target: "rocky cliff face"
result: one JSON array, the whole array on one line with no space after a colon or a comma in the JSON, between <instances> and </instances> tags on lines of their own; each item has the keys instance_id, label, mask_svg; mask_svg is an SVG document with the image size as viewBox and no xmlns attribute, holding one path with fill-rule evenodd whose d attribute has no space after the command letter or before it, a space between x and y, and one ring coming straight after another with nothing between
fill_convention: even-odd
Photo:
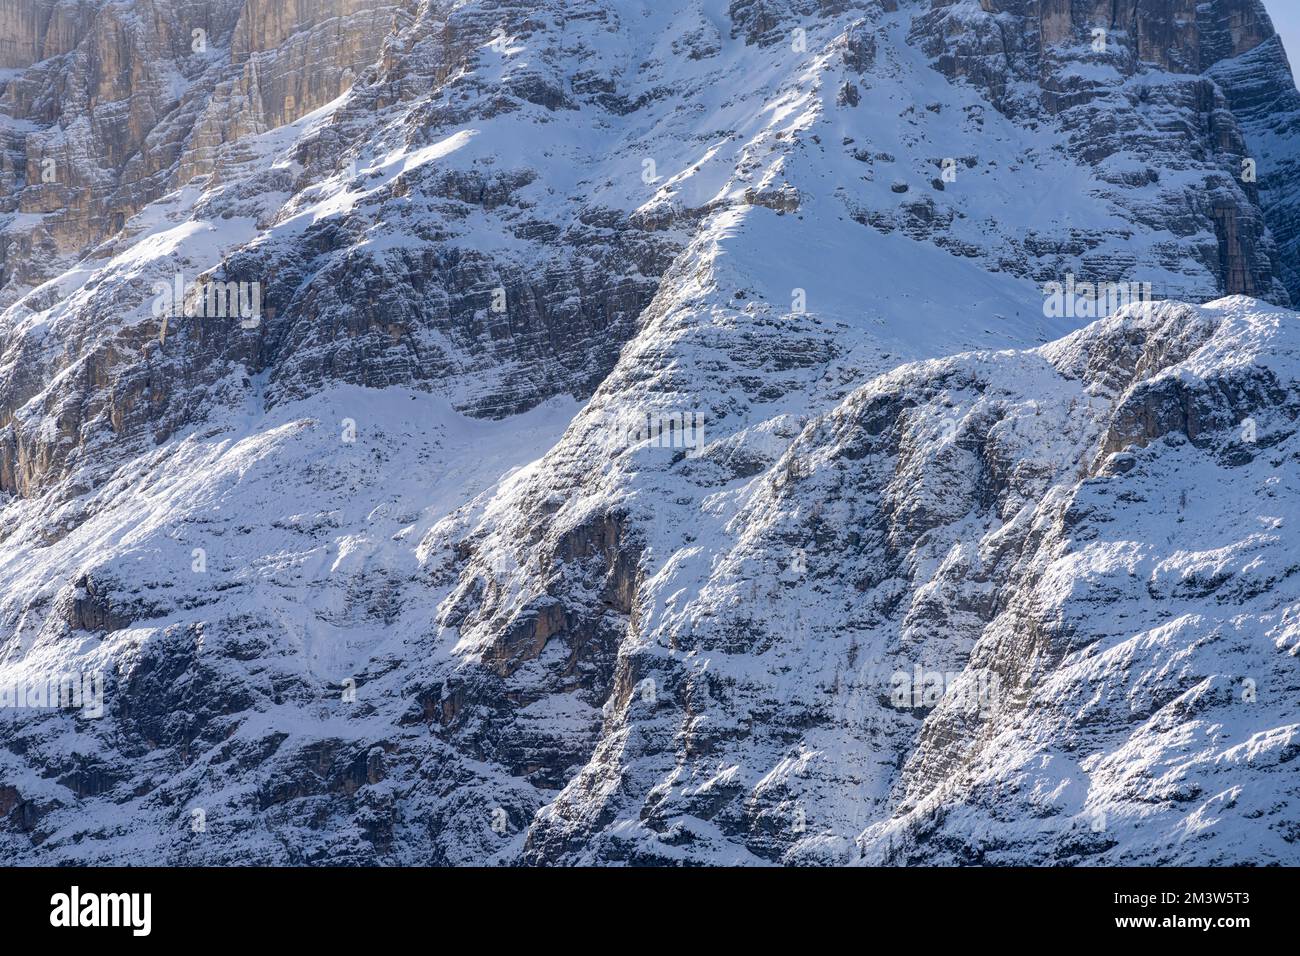
<instances>
[{"instance_id":1,"label":"rocky cliff face","mask_svg":"<svg viewBox=\"0 0 1300 956\"><path fill-rule=\"evenodd\" d=\"M0 284L6 305L30 285L56 274L125 228L127 220L161 196L222 166L223 147L244 136L289 123L332 100L347 88L353 75L374 61L397 8L371 3L244 4L222 0L208 3L70 4L10 0L0 14L15 26L3 63L11 72L3 88L4 162L0 174L9 221L0 272Z\"/></svg>"},{"instance_id":2,"label":"rocky cliff face","mask_svg":"<svg viewBox=\"0 0 1300 956\"><path fill-rule=\"evenodd\" d=\"M1266 132L1232 109L1248 110L1252 87L1266 86L1283 100L1267 109L1274 122L1294 112L1295 86L1263 6L1251 0L1199 3L1188 0L1155 0L1119 6L1106 0L1008 0L974 4L936 2L930 12L916 20L912 34L945 74L980 86L1001 111L1029 122L1050 118L1067 132L1066 149L1090 163L1107 186L1104 196L1122 209L1121 222L1164 223L1181 240L1167 247L1164 264L1177 274L1180 262L1197 262L1215 278L1219 292L1251 294L1284 303L1296 295L1290 207L1277 199L1261 200L1260 188L1274 188L1280 179ZM1102 233L1080 238L1084 256L1103 272L1124 272L1133 267L1127 253L1105 250ZM1183 279L1171 283L1173 295L1194 297L1200 283ZM1237 61L1249 53L1250 66L1242 70Z\"/></svg>"},{"instance_id":3,"label":"rocky cliff face","mask_svg":"<svg viewBox=\"0 0 1300 956\"><path fill-rule=\"evenodd\" d=\"M378 863L1295 863L1296 551L1290 540L1297 389L1297 217L1287 181L1300 151L1300 97L1262 6L1252 0L924 2L589 2L61 4L0 0L0 183L0 279L0 685L34 706L0 710L0 846L23 861ZM1148 281L1162 298L1094 323L1095 311L1049 312L1041 285ZM40 704L25 689L81 673L103 676L103 716ZM249 310L170 309L177 283L227 283Z\"/></svg>"}]
</instances>

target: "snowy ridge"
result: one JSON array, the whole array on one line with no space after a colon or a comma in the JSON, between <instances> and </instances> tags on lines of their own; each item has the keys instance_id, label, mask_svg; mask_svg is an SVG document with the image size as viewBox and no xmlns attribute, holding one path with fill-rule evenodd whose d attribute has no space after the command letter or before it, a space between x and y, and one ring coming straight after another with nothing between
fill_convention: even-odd
<instances>
[{"instance_id":1,"label":"snowy ridge","mask_svg":"<svg viewBox=\"0 0 1300 956\"><path fill-rule=\"evenodd\" d=\"M1280 530L1294 506L1278 472L1294 454L1296 316L1233 298L1200 310L1171 305L1103 323L1035 353L986 353L898 368L809 423L783 458L753 479L718 486L715 467L730 457L730 441L714 436L700 463L652 464L656 449L642 449L623 490L606 475L547 495L566 501L554 518L562 542L608 502L649 540L621 644L601 743L582 772L536 820L529 837L532 860L981 862L1252 861L1293 859L1287 812L1293 794L1285 768L1294 748L1294 558ZM954 701L987 700L990 712L972 725L963 709L891 707L892 675L916 669L956 677ZM592 581L625 574L598 561L566 567L548 595L577 617ZM969 808L945 839L928 843L944 813L975 798L1014 825L972 824ZM1031 796L1019 798L1024 764L1082 750L1040 770ZM1195 512L1184 496L1219 483L1238 490ZM1256 794L1239 816L1216 813L1233 790ZM662 513L694 492L704 514L690 518ZM1168 765L1158 784L1137 788L1133 776L1148 764ZM1192 687L1208 713L1176 724ZM961 768L982 756L989 766L979 791ZM511 674L512 686L536 686L524 671L545 662L545 654ZM962 694L963 685L981 681L1008 693ZM1181 756L1188 733L1204 738L1195 759ZM1094 690L1102 697L1087 715L1073 713ZM1239 438L1246 418L1259 430L1254 445Z\"/></svg>"},{"instance_id":2,"label":"snowy ridge","mask_svg":"<svg viewBox=\"0 0 1300 956\"><path fill-rule=\"evenodd\" d=\"M0 708L0 848L19 862L535 864L1296 863L1296 724L1295 421L1300 408L1289 201L1276 186L1299 140L1267 20L1232 19L1255 0L1213 0L1180 26L1158 2L1143 29L1091 49L1087 3L1047 24L1025 3L588 1L456 3L306 5L309 22L276 25L230 3L211 58L169 121L168 180L86 256L51 257L51 274L5 274L12 303L0 317L0 691L54 673L103 673L106 713ZM260 323L173 316L163 336L153 286L176 275L262 284ZM1141 304L1102 321L1046 317L1042 284L1065 276L1146 282L1194 301ZM652 431L663 420L702 423L684 445ZM1259 156L1259 187L1236 175L1248 153ZM25 84L48 83L49 61L24 68ZM305 81L289 109L281 85Z\"/></svg>"}]
</instances>

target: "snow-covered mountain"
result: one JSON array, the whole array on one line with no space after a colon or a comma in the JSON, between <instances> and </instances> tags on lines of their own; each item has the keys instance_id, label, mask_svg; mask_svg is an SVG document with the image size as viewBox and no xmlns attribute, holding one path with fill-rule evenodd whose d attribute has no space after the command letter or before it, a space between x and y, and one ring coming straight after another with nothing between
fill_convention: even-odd
<instances>
[{"instance_id":1,"label":"snow-covered mountain","mask_svg":"<svg viewBox=\"0 0 1300 956\"><path fill-rule=\"evenodd\" d=\"M1300 546L1296 546L1300 336L1300 94L1259 0L477 0L473 2L0 0L0 704L0 849L18 862L536 864L1300 863ZM1043 289L1133 283L1156 298L1111 311L1083 296L1055 309ZM57 707L32 689L85 675L82 707Z\"/></svg>"}]
</instances>

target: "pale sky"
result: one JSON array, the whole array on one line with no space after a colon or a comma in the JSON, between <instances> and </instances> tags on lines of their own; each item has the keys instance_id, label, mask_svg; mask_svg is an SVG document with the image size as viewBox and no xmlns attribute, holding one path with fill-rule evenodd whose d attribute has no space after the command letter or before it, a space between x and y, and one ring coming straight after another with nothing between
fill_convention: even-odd
<instances>
[{"instance_id":1,"label":"pale sky","mask_svg":"<svg viewBox=\"0 0 1300 956\"><path fill-rule=\"evenodd\" d=\"M1265 0L1265 6L1282 41L1292 65L1292 72L1296 73L1300 67L1300 4L1300 0Z\"/></svg>"}]
</instances>

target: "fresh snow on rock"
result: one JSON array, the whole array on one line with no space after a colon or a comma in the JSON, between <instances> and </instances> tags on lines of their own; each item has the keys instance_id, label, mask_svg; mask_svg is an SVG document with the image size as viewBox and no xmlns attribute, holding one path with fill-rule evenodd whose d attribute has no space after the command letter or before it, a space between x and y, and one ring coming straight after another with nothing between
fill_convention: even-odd
<instances>
[{"instance_id":1,"label":"fresh snow on rock","mask_svg":"<svg viewBox=\"0 0 1300 956\"><path fill-rule=\"evenodd\" d=\"M102 675L104 710L0 707L0 853L23 864L1300 864L1300 671L1296 422L1300 409L1300 225L1292 183L1300 147L1300 94L1258 0L1154 1L1115 15L1112 3L908 0L580 0L573 2L311 0L277 16L240 0L209 0L144 16L134 4L95 0L57 29L21 19L0 89L0 696L59 675ZM257 284L258 319L159 315L158 294L181 280ZM1100 319L1045 310L1044 283L1150 283L1156 298ZM1091 32L1103 6L1108 34L1099 50Z\"/></svg>"}]
</instances>

